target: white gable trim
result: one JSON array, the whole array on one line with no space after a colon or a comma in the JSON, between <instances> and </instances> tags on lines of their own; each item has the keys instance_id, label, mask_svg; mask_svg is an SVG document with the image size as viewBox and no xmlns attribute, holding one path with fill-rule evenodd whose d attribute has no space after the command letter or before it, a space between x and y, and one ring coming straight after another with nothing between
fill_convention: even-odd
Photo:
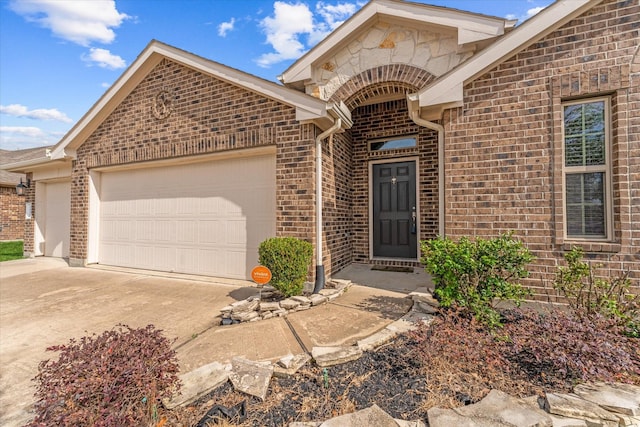
<instances>
[{"instance_id":1,"label":"white gable trim","mask_svg":"<svg viewBox=\"0 0 640 427\"><path fill-rule=\"evenodd\" d=\"M320 126L326 126L327 121L333 123L333 115L329 114L329 107L326 102L317 99L305 94L221 64L154 40L145 49L131 65L64 137L52 150L51 159L57 159L75 157L75 151L136 87L162 59L166 58L201 72L293 107L296 109L296 116L298 120L305 121L319 120Z\"/></svg>"},{"instance_id":2,"label":"white gable trim","mask_svg":"<svg viewBox=\"0 0 640 427\"><path fill-rule=\"evenodd\" d=\"M427 120L439 119L444 109L462 105L463 101L463 86L486 72L501 62L519 52L547 35L570 20L599 4L603 0L558 0L508 34L445 75L441 78L414 94L409 95L409 100L417 103L422 110L420 115Z\"/></svg>"},{"instance_id":3,"label":"white gable trim","mask_svg":"<svg viewBox=\"0 0 640 427\"><path fill-rule=\"evenodd\" d=\"M516 22L501 18L493 17L447 8L406 2L395 0L373 0L335 30L315 47L304 55L287 69L278 79L285 84L290 84L311 79L313 64L365 26L374 23L381 18L388 17L416 23L422 26L431 25L451 28L457 31L459 45L481 41L503 35L506 29L512 27Z\"/></svg>"}]
</instances>

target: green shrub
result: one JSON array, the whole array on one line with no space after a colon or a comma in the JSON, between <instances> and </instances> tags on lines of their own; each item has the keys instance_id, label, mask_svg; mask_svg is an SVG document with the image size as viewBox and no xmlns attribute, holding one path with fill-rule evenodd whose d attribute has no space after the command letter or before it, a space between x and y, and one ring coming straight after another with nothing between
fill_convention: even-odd
<instances>
[{"instance_id":1,"label":"green shrub","mask_svg":"<svg viewBox=\"0 0 640 427\"><path fill-rule=\"evenodd\" d=\"M158 404L160 399L169 397L181 387L177 374L179 370L175 352L171 347L171 343L152 325L136 330L124 325L118 327L96 336L83 337L78 341L72 339L69 344L50 347L47 351L56 351L60 353L57 361L46 360L40 363L37 376L35 376L37 401L35 405L36 415L29 427L58 426L89 426L93 427L154 426L158 423Z\"/></svg>"},{"instance_id":2,"label":"green shrub","mask_svg":"<svg viewBox=\"0 0 640 427\"><path fill-rule=\"evenodd\" d=\"M533 260L533 256L523 243L513 238L510 233L489 240L478 238L475 242L466 237L461 238L457 243L447 238L442 238L421 242L422 254L422 262L433 278L435 285L435 294L443 308L450 307L455 304L469 311L482 323L491 328L501 325L500 316L493 306L496 301L509 300L519 305L523 298L528 295L528 291L515 281L528 276L525 265Z\"/></svg>"},{"instance_id":3,"label":"green shrub","mask_svg":"<svg viewBox=\"0 0 640 427\"><path fill-rule=\"evenodd\" d=\"M302 294L304 284L313 255L313 246L308 242L290 237L276 237L265 240L259 245L259 263L271 269L272 277L270 284L286 297Z\"/></svg>"},{"instance_id":4,"label":"green shrub","mask_svg":"<svg viewBox=\"0 0 640 427\"><path fill-rule=\"evenodd\" d=\"M616 320L617 324L625 328L628 335L640 338L640 295L635 295L629 292L631 282L627 272L621 276L607 279L596 277L595 270L602 268L600 264L593 265L582 260L584 255L582 248L575 247L564 255L567 265L566 267L559 267L553 287L568 299L568 304L577 315L591 318L596 315L601 315Z\"/></svg>"}]
</instances>

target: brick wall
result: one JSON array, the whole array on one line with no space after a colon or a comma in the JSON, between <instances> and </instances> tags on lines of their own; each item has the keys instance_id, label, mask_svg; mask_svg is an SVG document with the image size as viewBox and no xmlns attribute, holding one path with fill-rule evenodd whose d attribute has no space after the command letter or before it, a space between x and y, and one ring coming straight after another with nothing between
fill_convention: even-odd
<instances>
[{"instance_id":1,"label":"brick wall","mask_svg":"<svg viewBox=\"0 0 640 427\"><path fill-rule=\"evenodd\" d=\"M409 117L405 99L357 107L352 112L354 125L351 130L353 149L353 236L354 253L353 258L355 262L369 262L369 164L374 161L387 159L418 158L419 187L418 191L420 215L419 220L419 240L434 238L438 233L438 194L437 133L415 124ZM401 149L370 152L368 148L368 142L374 139L405 136L417 135L417 147ZM392 265L411 265L418 266L418 262L386 261L381 263Z\"/></svg>"},{"instance_id":2,"label":"brick wall","mask_svg":"<svg viewBox=\"0 0 640 427\"><path fill-rule=\"evenodd\" d=\"M562 181L562 115L561 104L563 100L601 95L611 96L612 106L612 169L615 237L611 243L582 243L590 258L604 263L610 275L629 269L635 286L640 284L640 74L629 72L640 43L640 5L635 1L606 1L526 49L466 86L464 107L445 112L446 150L445 154L446 218L446 234L454 238L466 235L487 237L513 230L537 256L528 285L534 290L536 298L556 300L556 296L550 288L557 265L561 262L564 251L580 242L564 240L563 222L564 208Z\"/></svg>"},{"instance_id":3,"label":"brick wall","mask_svg":"<svg viewBox=\"0 0 640 427\"><path fill-rule=\"evenodd\" d=\"M8 187L0 186L0 241L15 240L22 240L24 237L25 211L25 197L17 195L15 186Z\"/></svg>"},{"instance_id":4,"label":"brick wall","mask_svg":"<svg viewBox=\"0 0 640 427\"><path fill-rule=\"evenodd\" d=\"M300 125L295 119L295 112L293 108L187 68L168 60L163 60L122 102L77 151L77 160L73 161L71 195L71 233L70 254L71 262L81 264L86 260L87 252L89 170L98 167L189 156L268 145L276 145L277 168L276 175L277 216L276 234L280 236L292 236L314 241L314 178L313 142L316 130L313 125ZM166 117L158 118L153 109L155 97L164 90L170 100L171 113Z\"/></svg>"}]
</instances>

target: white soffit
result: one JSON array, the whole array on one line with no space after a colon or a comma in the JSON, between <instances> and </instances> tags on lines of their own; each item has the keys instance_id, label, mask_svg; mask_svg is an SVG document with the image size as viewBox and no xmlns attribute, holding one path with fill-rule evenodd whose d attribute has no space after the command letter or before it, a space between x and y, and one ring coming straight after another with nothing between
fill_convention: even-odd
<instances>
[{"instance_id":1,"label":"white soffit","mask_svg":"<svg viewBox=\"0 0 640 427\"><path fill-rule=\"evenodd\" d=\"M138 85L162 59L166 58L198 71L264 96L278 101L295 108L298 116L320 119L328 117L327 103L300 92L207 59L163 43L153 40L130 66L52 150L51 159L58 159L75 156L75 151L117 107L127 95L133 91Z\"/></svg>"},{"instance_id":2,"label":"white soffit","mask_svg":"<svg viewBox=\"0 0 640 427\"><path fill-rule=\"evenodd\" d=\"M422 109L431 119L438 118L444 108L449 108L453 105L461 105L463 101L463 86L489 70L552 32L572 19L599 4L603 0L558 0L520 26L442 77L414 94L409 95L410 101L417 101Z\"/></svg>"},{"instance_id":3,"label":"white soffit","mask_svg":"<svg viewBox=\"0 0 640 427\"><path fill-rule=\"evenodd\" d=\"M312 75L312 65L327 54L350 40L367 27L380 20L401 20L422 27L432 26L450 28L457 32L459 45L481 41L503 35L507 29L513 26L515 22L501 18L488 16L449 8L408 2L397 0L373 0L341 25L316 46L288 68L279 78L285 84L289 84L310 79Z\"/></svg>"}]
</instances>

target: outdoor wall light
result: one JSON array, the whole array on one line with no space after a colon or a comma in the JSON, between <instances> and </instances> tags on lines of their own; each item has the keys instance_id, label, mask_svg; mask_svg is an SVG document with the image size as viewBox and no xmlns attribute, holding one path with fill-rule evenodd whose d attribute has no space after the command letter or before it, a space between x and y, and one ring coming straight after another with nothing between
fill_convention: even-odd
<instances>
[{"instance_id":1,"label":"outdoor wall light","mask_svg":"<svg viewBox=\"0 0 640 427\"><path fill-rule=\"evenodd\" d=\"M29 179L28 178L25 185L21 177L20 182L20 183L16 185L16 192L18 196L24 196L25 194L25 189L30 188L31 184L31 180Z\"/></svg>"}]
</instances>

